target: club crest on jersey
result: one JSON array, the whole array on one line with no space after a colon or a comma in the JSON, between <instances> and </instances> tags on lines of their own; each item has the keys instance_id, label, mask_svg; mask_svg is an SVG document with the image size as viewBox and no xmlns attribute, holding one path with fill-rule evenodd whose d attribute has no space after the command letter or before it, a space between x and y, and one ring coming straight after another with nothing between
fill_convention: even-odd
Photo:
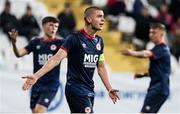
<instances>
[{"instance_id":1,"label":"club crest on jersey","mask_svg":"<svg viewBox=\"0 0 180 114\"><path fill-rule=\"evenodd\" d=\"M86 48L86 44L84 43L82 43L83 48Z\"/></svg>"},{"instance_id":2,"label":"club crest on jersey","mask_svg":"<svg viewBox=\"0 0 180 114\"><path fill-rule=\"evenodd\" d=\"M52 51L56 50L57 46L53 44L53 45L50 46L50 48Z\"/></svg>"},{"instance_id":3,"label":"club crest on jersey","mask_svg":"<svg viewBox=\"0 0 180 114\"><path fill-rule=\"evenodd\" d=\"M96 49L98 50L101 50L101 47L99 43L96 45Z\"/></svg>"},{"instance_id":4,"label":"club crest on jersey","mask_svg":"<svg viewBox=\"0 0 180 114\"><path fill-rule=\"evenodd\" d=\"M37 45L36 48L38 51L40 49L40 45Z\"/></svg>"},{"instance_id":5,"label":"club crest on jersey","mask_svg":"<svg viewBox=\"0 0 180 114\"><path fill-rule=\"evenodd\" d=\"M91 113L91 108L90 107L86 107L85 109L85 113Z\"/></svg>"}]
</instances>

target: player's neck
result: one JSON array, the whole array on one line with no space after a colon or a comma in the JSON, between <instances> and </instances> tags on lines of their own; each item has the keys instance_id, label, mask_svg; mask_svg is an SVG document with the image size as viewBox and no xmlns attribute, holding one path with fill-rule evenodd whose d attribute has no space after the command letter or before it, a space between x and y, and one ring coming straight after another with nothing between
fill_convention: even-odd
<instances>
[{"instance_id":1,"label":"player's neck","mask_svg":"<svg viewBox=\"0 0 180 114\"><path fill-rule=\"evenodd\" d=\"M55 36L50 36L45 34L43 37L44 40L51 40L55 38Z\"/></svg>"},{"instance_id":2,"label":"player's neck","mask_svg":"<svg viewBox=\"0 0 180 114\"><path fill-rule=\"evenodd\" d=\"M86 26L83 28L86 33L93 37L95 37L97 31L94 30L87 26Z\"/></svg>"},{"instance_id":3,"label":"player's neck","mask_svg":"<svg viewBox=\"0 0 180 114\"><path fill-rule=\"evenodd\" d=\"M161 44L165 44L165 40L163 38L156 43L154 44L158 45Z\"/></svg>"}]
</instances>

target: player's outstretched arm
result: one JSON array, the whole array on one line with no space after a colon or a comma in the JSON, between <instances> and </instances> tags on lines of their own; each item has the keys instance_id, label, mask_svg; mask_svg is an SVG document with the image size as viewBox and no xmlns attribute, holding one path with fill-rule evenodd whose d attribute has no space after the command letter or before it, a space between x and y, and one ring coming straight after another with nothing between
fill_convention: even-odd
<instances>
[{"instance_id":1,"label":"player's outstretched arm","mask_svg":"<svg viewBox=\"0 0 180 114\"><path fill-rule=\"evenodd\" d=\"M16 40L18 35L18 32L14 29L12 29L12 30L8 32L12 43L13 49L13 51L16 57L21 57L27 54L29 53L23 48L17 48L16 44Z\"/></svg>"},{"instance_id":2,"label":"player's outstretched arm","mask_svg":"<svg viewBox=\"0 0 180 114\"><path fill-rule=\"evenodd\" d=\"M52 57L48 60L44 66L35 73L33 75L29 75L24 77L23 78L27 79L23 85L22 89L25 90L26 90L32 87L40 77L44 76L45 74L51 70L60 63L63 58L67 57L67 52L62 49L58 49L60 50Z\"/></svg>"},{"instance_id":3,"label":"player's outstretched arm","mask_svg":"<svg viewBox=\"0 0 180 114\"><path fill-rule=\"evenodd\" d=\"M101 78L102 81L108 91L109 95L113 102L114 103L118 100L120 99L117 93L118 92L120 91L116 89L113 89L110 83L109 78L106 67L104 61L100 61L99 63L98 61L98 73Z\"/></svg>"},{"instance_id":4,"label":"player's outstretched arm","mask_svg":"<svg viewBox=\"0 0 180 114\"><path fill-rule=\"evenodd\" d=\"M153 54L150 50L136 51L129 49L125 49L127 50L122 50L121 53L122 54L126 56L130 56L142 58L148 58L152 56L153 56Z\"/></svg>"}]
</instances>

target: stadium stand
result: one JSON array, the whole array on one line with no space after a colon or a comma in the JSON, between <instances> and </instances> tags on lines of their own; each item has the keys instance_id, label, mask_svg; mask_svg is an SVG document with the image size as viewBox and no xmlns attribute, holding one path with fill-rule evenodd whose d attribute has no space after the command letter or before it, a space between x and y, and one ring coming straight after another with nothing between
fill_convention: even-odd
<instances>
[{"instance_id":1,"label":"stadium stand","mask_svg":"<svg viewBox=\"0 0 180 114\"><path fill-rule=\"evenodd\" d=\"M121 26L125 26L121 23L118 24L119 29L111 31L108 30L109 24L107 20L103 31L99 33L104 39L104 40L106 47L105 52L106 60L108 64L113 71L124 71L122 72L132 71L141 72L147 70L148 61L146 59L142 61L138 59L127 57L122 56L119 51L126 48L135 48L133 44L125 43L121 42L123 30L124 28ZM20 18L24 12L27 4L31 5L35 16L40 23L41 18L47 15L54 15L54 16L58 14L58 12L62 10L64 6L64 3L68 2L72 2L73 7L73 11L79 13L75 13L76 20L78 20L76 28L76 30L79 30L83 25L83 17L82 19L83 10L89 6L90 5L83 5L81 4L81 0L68 1L64 0L57 0L53 2L50 0L16 0L18 1L11 0L12 4L12 13L16 14L17 17ZM8 39L7 41L5 37L5 35L1 34L1 42L5 42L0 46L2 46L1 50L5 47L9 45ZM95 5L104 6L104 4L108 1L104 0L105 1L99 3L99 2L95 0L91 3L95 3ZM5 0L0 0L1 4L5 4L4 3ZM134 28L132 26L130 32L132 34ZM0 11L2 11L3 7L3 5L0 6ZM130 23L135 24L131 18ZM122 18L124 17L120 18L120 22L124 19ZM22 38L18 38L20 43ZM21 41L24 42L23 44L25 44L25 42L26 41ZM1 51L1 54L5 52ZM142 64L137 64L140 63Z\"/></svg>"},{"instance_id":2,"label":"stadium stand","mask_svg":"<svg viewBox=\"0 0 180 114\"><path fill-rule=\"evenodd\" d=\"M32 56L27 56L23 58L17 59L14 55L13 51L12 50L12 46L7 37L0 29L0 66L4 68L9 68L13 70L13 69L18 70L18 69L25 70L31 70L32 68L32 61L30 61L32 58ZM27 4L29 4L31 5L36 18L37 18L38 22L40 22L42 17L49 15L50 15L46 8L46 6L41 2L34 0L21 0L13 1L15 0L10 0L11 4L12 4L11 13L15 14L16 15L18 19L24 14ZM18 36L17 45L21 47L25 46L28 43L25 37L21 36ZM6 0L1 0L0 3L0 11L1 13L4 7L3 4L4 4ZM26 64L26 67L24 67L24 64Z\"/></svg>"}]
</instances>

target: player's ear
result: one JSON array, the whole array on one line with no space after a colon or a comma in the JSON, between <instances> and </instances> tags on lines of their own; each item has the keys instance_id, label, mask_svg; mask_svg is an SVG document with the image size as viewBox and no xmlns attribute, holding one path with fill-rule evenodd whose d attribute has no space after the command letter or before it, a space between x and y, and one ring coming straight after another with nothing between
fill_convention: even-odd
<instances>
[{"instance_id":1,"label":"player's ear","mask_svg":"<svg viewBox=\"0 0 180 114\"><path fill-rule=\"evenodd\" d=\"M86 21L89 23L91 23L92 19L90 17L86 17Z\"/></svg>"},{"instance_id":2,"label":"player's ear","mask_svg":"<svg viewBox=\"0 0 180 114\"><path fill-rule=\"evenodd\" d=\"M45 22L44 24L42 24L43 29L44 28L46 24Z\"/></svg>"},{"instance_id":3,"label":"player's ear","mask_svg":"<svg viewBox=\"0 0 180 114\"><path fill-rule=\"evenodd\" d=\"M164 38L165 34L162 30L161 35L162 38L163 36Z\"/></svg>"},{"instance_id":4,"label":"player's ear","mask_svg":"<svg viewBox=\"0 0 180 114\"><path fill-rule=\"evenodd\" d=\"M163 35L161 32L160 34L161 38Z\"/></svg>"}]
</instances>

